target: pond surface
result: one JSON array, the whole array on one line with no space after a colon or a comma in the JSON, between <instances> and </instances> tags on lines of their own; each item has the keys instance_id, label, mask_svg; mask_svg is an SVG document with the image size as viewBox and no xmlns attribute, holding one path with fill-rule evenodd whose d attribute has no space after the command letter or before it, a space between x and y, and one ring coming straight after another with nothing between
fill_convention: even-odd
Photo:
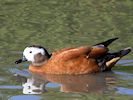
<instances>
[{"instance_id":1,"label":"pond surface","mask_svg":"<svg viewBox=\"0 0 133 100\"><path fill-rule=\"evenodd\" d=\"M133 60L122 60L120 61L119 61L116 67L117 68L114 68L112 72L108 72L95 74L81 75L76 76L68 75L36 75L28 72L27 67L28 69L28 63L20 64L21 65L16 65L12 63L9 65L3 62L0 66L0 71L1 69L0 76L0 100L24 100L22 99L29 100L53 100L51 99L58 100L87 100L89 99L94 100L96 99L101 100L105 99L110 100L110 99L115 100L121 100L125 98L127 100L132 100L133 98L133 76L132 72L133 70L129 70L133 68L132 63L133 65ZM9 54L13 57L17 59L17 57L22 53L20 52L9 52ZM126 65L124 64L130 64L130 66L123 66L121 65Z\"/></svg>"},{"instance_id":2,"label":"pond surface","mask_svg":"<svg viewBox=\"0 0 133 100\"><path fill-rule=\"evenodd\" d=\"M15 66L14 61L20 57L23 49L27 46L34 44L38 44L43 46L47 48L51 53L51 51L66 47L72 47L84 45L93 45L97 43L110 38L119 37L119 40L118 40L110 46L112 51L117 51L124 48L129 47L129 46L133 48L133 20L132 16L133 12L133 0L0 0L0 100L124 100L133 100L133 60L121 60L113 70L112 72L102 73L89 75L69 76L41 76L29 74L27 70L29 64L27 63L20 64ZM127 56L123 59L133 59L132 52Z\"/></svg>"}]
</instances>

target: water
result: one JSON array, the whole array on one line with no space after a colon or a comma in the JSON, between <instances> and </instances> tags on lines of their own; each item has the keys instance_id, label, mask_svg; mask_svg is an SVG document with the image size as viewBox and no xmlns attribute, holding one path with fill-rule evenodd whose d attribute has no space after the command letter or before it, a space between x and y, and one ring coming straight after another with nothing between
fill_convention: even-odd
<instances>
[{"instance_id":1,"label":"water","mask_svg":"<svg viewBox=\"0 0 133 100\"><path fill-rule=\"evenodd\" d=\"M23 100L21 99L30 100L28 99L37 100L42 100L40 99L47 100L53 100L51 99L58 100L86 100L90 99L93 100L98 99L103 100L103 99L107 100L112 99L120 100L124 99L131 100L133 99L133 65L132 67L133 61L131 60L121 60L113 70L112 72L108 72L95 74L85 75L72 76L68 75L47 75L41 76L29 73L27 69L28 69L28 67L29 63L24 63L17 65L14 64L14 61L19 58L20 58L21 54L21 51L8 51L8 52L4 54L1 57L0 70L0 100ZM130 64L130 66L123 66L126 64Z\"/></svg>"},{"instance_id":2,"label":"water","mask_svg":"<svg viewBox=\"0 0 133 100\"><path fill-rule=\"evenodd\" d=\"M101 73L85 75L80 75L76 76L70 75L39 75L33 74L28 72L27 67L28 69L28 63L25 63L21 65L15 65L14 63L10 63L10 65L5 63L1 64L0 71L1 69L0 76L0 99L3 100L21 100L23 99L28 100L32 99L33 100L52 100L50 99L59 100L76 100L101 99L99 100L105 99L109 100L110 99L123 99L132 100L133 98L133 77L132 70L128 71L128 69L122 70L118 70L121 69L119 68L124 69L122 68L125 63L128 64L128 63L132 64L133 62L132 60L120 60L122 61L118 62L117 67L110 72ZM20 55L18 52L10 52L9 54L16 58ZM132 68L131 64L130 66L126 66Z\"/></svg>"},{"instance_id":3,"label":"water","mask_svg":"<svg viewBox=\"0 0 133 100\"><path fill-rule=\"evenodd\" d=\"M0 0L0 100L124 100L133 100L133 57L132 52L122 60L118 62L117 67L113 68L112 72L88 75L70 76L43 76L33 75L28 73L27 69L29 63L25 63L17 65L14 64L14 61L21 57L23 49L27 46L34 44L38 44L44 46L50 52L61 48L68 47L73 47L83 45L93 45L104 40L114 37L118 37L121 38L111 45L110 44L111 51L117 51L124 48L129 47L127 46L133 47L133 42L132 44L133 36L133 20L132 16L133 2L132 0L92 0ZM33 88L37 88L35 91L30 90L27 85L31 85L29 84L34 83Z\"/></svg>"}]
</instances>

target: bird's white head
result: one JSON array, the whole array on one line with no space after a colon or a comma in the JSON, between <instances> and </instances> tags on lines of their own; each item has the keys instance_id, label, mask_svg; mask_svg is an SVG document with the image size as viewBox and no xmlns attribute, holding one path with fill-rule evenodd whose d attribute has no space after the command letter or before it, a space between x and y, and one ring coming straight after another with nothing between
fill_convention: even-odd
<instances>
[{"instance_id":1,"label":"bird's white head","mask_svg":"<svg viewBox=\"0 0 133 100\"><path fill-rule=\"evenodd\" d=\"M27 61L30 61L34 64L39 64L39 65L44 62L50 58L50 56L46 49L40 46L36 46L35 45L27 47L26 47L23 52L23 58L18 60L15 62L16 64Z\"/></svg>"},{"instance_id":2,"label":"bird's white head","mask_svg":"<svg viewBox=\"0 0 133 100\"><path fill-rule=\"evenodd\" d=\"M31 47L26 47L23 52L23 58L24 56L27 60L28 61L35 62L35 56L38 54L42 54L40 55L45 56L45 52L43 48Z\"/></svg>"}]
</instances>

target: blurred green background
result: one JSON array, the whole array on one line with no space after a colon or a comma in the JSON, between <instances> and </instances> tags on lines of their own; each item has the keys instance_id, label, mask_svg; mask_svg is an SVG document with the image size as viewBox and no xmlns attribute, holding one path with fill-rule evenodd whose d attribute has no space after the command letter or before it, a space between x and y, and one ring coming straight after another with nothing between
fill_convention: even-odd
<instances>
[{"instance_id":1,"label":"blurred green background","mask_svg":"<svg viewBox=\"0 0 133 100\"><path fill-rule=\"evenodd\" d=\"M76 46L85 45L90 45L115 37L121 38L115 42L115 43L111 45L112 51L124 48L129 46L133 47L133 0L0 0L0 50L18 50L22 51L26 46L34 44L38 44L43 46L51 52L60 48ZM132 53L125 58L128 59L132 59Z\"/></svg>"}]
</instances>

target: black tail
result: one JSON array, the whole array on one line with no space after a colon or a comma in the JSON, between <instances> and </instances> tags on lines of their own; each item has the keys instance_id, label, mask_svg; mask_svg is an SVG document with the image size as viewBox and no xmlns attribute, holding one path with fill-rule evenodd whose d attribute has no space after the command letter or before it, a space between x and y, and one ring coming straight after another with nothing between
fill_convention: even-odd
<instances>
[{"instance_id":1,"label":"black tail","mask_svg":"<svg viewBox=\"0 0 133 100\"><path fill-rule=\"evenodd\" d=\"M95 46L98 45L104 45L106 47L112 43L114 41L118 39L119 38L114 38L110 39L106 41L96 44Z\"/></svg>"}]
</instances>

